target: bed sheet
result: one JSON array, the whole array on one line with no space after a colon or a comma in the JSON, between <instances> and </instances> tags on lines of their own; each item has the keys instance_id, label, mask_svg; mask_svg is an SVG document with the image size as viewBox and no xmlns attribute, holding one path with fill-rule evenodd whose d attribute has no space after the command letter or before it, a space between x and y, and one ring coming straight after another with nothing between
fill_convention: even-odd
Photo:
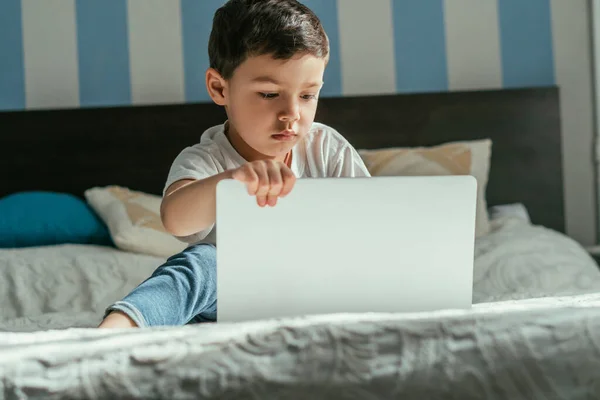
<instances>
[{"instance_id":1,"label":"bed sheet","mask_svg":"<svg viewBox=\"0 0 600 400\"><path fill-rule=\"evenodd\" d=\"M25 317L36 317L48 314L89 312L101 314L111 302L124 296L134 287L150 276L153 272L164 260L160 258L122 251L111 247L67 244L63 245L16 249L0 249L0 320L4 320Z\"/></svg>"},{"instance_id":2,"label":"bed sheet","mask_svg":"<svg viewBox=\"0 0 600 400\"><path fill-rule=\"evenodd\" d=\"M592 257L578 242L563 234L547 228L534 225L520 218L506 217L491 220L491 233L477 239L475 243L475 253L473 295L473 303L553 296L560 296L587 293L594 293L600 291L600 269Z\"/></svg>"},{"instance_id":3,"label":"bed sheet","mask_svg":"<svg viewBox=\"0 0 600 400\"><path fill-rule=\"evenodd\" d=\"M66 327L70 323L81 326L96 324L108 305L121 298L150 275L165 259L156 257L131 253L108 247L80 245L62 245L24 249L0 250L0 321L14 320L14 326L25 330L29 324L32 329L50 329L54 327ZM474 304L485 302L600 292L600 271L595 262L579 244L562 234L513 218L493 220L491 233L476 240L475 249L473 300Z\"/></svg>"}]
</instances>

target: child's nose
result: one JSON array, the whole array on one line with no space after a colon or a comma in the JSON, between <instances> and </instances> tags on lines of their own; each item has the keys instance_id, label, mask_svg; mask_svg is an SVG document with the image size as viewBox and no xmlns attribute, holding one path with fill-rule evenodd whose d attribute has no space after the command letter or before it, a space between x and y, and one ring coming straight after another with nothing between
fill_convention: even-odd
<instances>
[{"instance_id":1,"label":"child's nose","mask_svg":"<svg viewBox=\"0 0 600 400\"><path fill-rule=\"evenodd\" d=\"M290 120L294 121L300 119L300 109L299 102L294 100L289 100L291 101L286 102L284 109L280 113L279 119L282 121L290 121Z\"/></svg>"}]
</instances>

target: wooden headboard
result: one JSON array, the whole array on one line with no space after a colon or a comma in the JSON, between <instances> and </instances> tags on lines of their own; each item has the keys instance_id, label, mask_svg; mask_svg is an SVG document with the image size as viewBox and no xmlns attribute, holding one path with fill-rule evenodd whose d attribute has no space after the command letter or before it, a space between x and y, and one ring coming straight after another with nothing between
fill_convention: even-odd
<instances>
[{"instance_id":1,"label":"wooden headboard","mask_svg":"<svg viewBox=\"0 0 600 400\"><path fill-rule=\"evenodd\" d=\"M316 120L332 126L345 136L355 147L369 149L402 146L429 146L452 141L490 138L493 142L491 167L487 193L488 206L518 202L525 204L534 222L562 232L565 230L559 102L559 92L556 87L547 88L369 96L320 99ZM29 190L47 190L71 193L80 196L92 186L119 185L150 193L160 194L173 159L183 148L196 142L204 130L225 120L224 110L212 103L196 104L116 107L108 108L0 112L0 160L3 176L0 197L15 192Z\"/></svg>"}]
</instances>

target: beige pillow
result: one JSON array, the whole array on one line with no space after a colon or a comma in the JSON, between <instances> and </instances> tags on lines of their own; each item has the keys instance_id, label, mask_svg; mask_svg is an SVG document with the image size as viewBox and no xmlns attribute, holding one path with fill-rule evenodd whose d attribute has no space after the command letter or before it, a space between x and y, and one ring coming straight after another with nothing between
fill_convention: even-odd
<instances>
[{"instance_id":1,"label":"beige pillow","mask_svg":"<svg viewBox=\"0 0 600 400\"><path fill-rule=\"evenodd\" d=\"M123 187L114 186L91 188L85 192L85 197L90 205L107 225L115 245L122 250L162 257L168 257L184 250L187 245L166 231L161 222L160 213L161 196L154 195L133 191Z\"/></svg>"},{"instance_id":2,"label":"beige pillow","mask_svg":"<svg viewBox=\"0 0 600 400\"><path fill-rule=\"evenodd\" d=\"M488 139L473 141L453 142L431 147L403 148L394 148L371 150L358 150L372 176L421 176L444 175L471 175L476 178L478 185L477 193L476 232L477 237L487 234L489 230L489 219L485 195L489 172L492 142Z\"/></svg>"}]
</instances>

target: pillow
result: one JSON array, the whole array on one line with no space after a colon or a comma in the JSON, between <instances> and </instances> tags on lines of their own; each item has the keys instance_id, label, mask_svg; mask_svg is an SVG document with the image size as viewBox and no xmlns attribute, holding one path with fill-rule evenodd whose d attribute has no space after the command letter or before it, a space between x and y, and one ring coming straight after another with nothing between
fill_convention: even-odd
<instances>
[{"instance_id":1,"label":"pillow","mask_svg":"<svg viewBox=\"0 0 600 400\"><path fill-rule=\"evenodd\" d=\"M0 199L0 248L14 248L66 244L87 244L113 246L107 227L88 205L81 199L69 194L39 191L31 191L12 194Z\"/></svg>"},{"instance_id":2,"label":"pillow","mask_svg":"<svg viewBox=\"0 0 600 400\"><path fill-rule=\"evenodd\" d=\"M162 257L169 257L184 250L187 245L176 238L167 231L162 224L160 216L161 197L159 196L130 190L127 188L116 186L98 187L88 189L85 193L85 197L93 209L97 212L107 225L115 245L122 250Z\"/></svg>"},{"instance_id":3,"label":"pillow","mask_svg":"<svg viewBox=\"0 0 600 400\"><path fill-rule=\"evenodd\" d=\"M477 237L487 234L490 230L488 210L485 195L488 178L492 143L490 139L485 140L453 142L431 147L401 148L395 148L371 150L359 150L359 153L372 176L421 176L444 175L471 175L475 177L478 185L477 192L477 204L475 233Z\"/></svg>"},{"instance_id":4,"label":"pillow","mask_svg":"<svg viewBox=\"0 0 600 400\"><path fill-rule=\"evenodd\" d=\"M531 223L530 217L527 209L524 204L520 203L515 203L511 204L503 204L494 206L489 208L488 213L490 220L506 217L521 219L529 224Z\"/></svg>"}]
</instances>

